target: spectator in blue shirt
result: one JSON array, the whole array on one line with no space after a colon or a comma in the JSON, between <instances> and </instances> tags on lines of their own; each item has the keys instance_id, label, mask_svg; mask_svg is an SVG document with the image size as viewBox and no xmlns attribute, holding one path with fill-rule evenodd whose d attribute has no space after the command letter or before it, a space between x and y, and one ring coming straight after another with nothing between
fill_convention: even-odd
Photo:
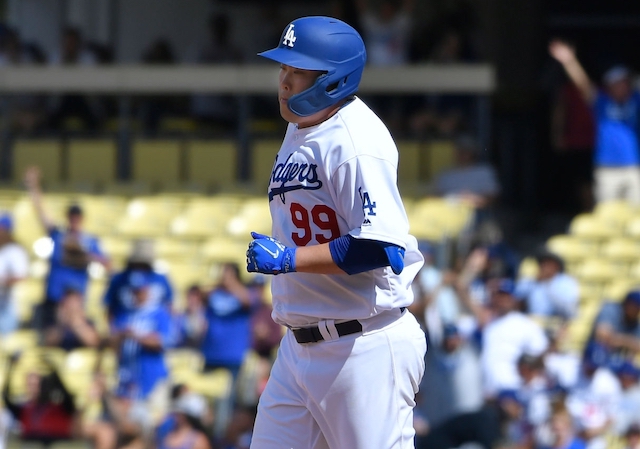
<instances>
[{"instance_id":1,"label":"spectator in blue shirt","mask_svg":"<svg viewBox=\"0 0 640 449\"><path fill-rule=\"evenodd\" d=\"M88 267L91 262L97 262L102 264L109 270L110 264L108 259L102 252L97 237L83 231L83 210L77 205L72 205L67 210L67 222L65 228L56 226L44 210L40 182L40 170L36 167L31 167L26 171L25 182L39 221L53 242L53 250L50 259L50 268L46 283L46 297L35 320L38 327L43 328L54 323L57 304L61 299L67 289L71 288L85 295L89 278Z\"/></svg>"},{"instance_id":2,"label":"spectator in blue shirt","mask_svg":"<svg viewBox=\"0 0 640 449\"><path fill-rule=\"evenodd\" d=\"M164 353L170 334L170 314L165 308L153 306L150 302L152 285L145 277L137 277L132 280L131 286L134 304L134 310L129 314L120 316L113 322L113 336L119 356L119 382L118 391L122 396L131 398L144 399L148 397L158 382L167 379L168 373L164 358Z\"/></svg>"},{"instance_id":3,"label":"spectator in blue shirt","mask_svg":"<svg viewBox=\"0 0 640 449\"><path fill-rule=\"evenodd\" d=\"M148 295L147 308L152 308L162 306L169 311L173 300L173 289L167 276L153 270L154 250L154 241L146 239L141 239L134 242L132 252L123 271L115 274L110 281L105 295L104 302L108 312L109 320L111 324L125 318L133 313L136 309L133 287L136 283L145 282L148 286Z\"/></svg>"},{"instance_id":4,"label":"spectator in blue shirt","mask_svg":"<svg viewBox=\"0 0 640 449\"><path fill-rule=\"evenodd\" d=\"M236 263L228 263L223 266L219 283L208 296L206 316L207 320L207 331L202 342L201 349L205 358L205 370L211 370L222 367L230 370L235 378L239 371L246 353L250 349L251 337L251 310L259 303L259 296L255 294L241 282L239 268Z\"/></svg>"},{"instance_id":5,"label":"spectator in blue shirt","mask_svg":"<svg viewBox=\"0 0 640 449\"><path fill-rule=\"evenodd\" d=\"M614 362L618 357L614 356L631 357L640 352L640 322L639 318L640 308L640 291L632 291L627 294L622 303L605 303L602 308L595 321L593 339L609 351L609 355Z\"/></svg>"},{"instance_id":6,"label":"spectator in blue shirt","mask_svg":"<svg viewBox=\"0 0 640 449\"><path fill-rule=\"evenodd\" d=\"M640 152L638 139L640 128L640 92L633 89L631 72L625 66L614 66L603 75L603 89L599 90L590 79L578 60L574 49L567 43L557 40L551 43L549 49L551 55L560 62L568 75L587 102L592 105L596 123L595 164L595 195L598 202L616 199L624 199L636 205L640 205Z\"/></svg>"},{"instance_id":7,"label":"spectator in blue shirt","mask_svg":"<svg viewBox=\"0 0 640 449\"><path fill-rule=\"evenodd\" d=\"M121 316L114 320L111 332L112 343L118 355L118 384L115 390L115 396L108 401L109 409L118 433L132 441L143 444L168 409L169 391L168 370L163 357L170 338L170 314L165 308L149 306L151 284L143 277L137 277L131 285L133 297L134 309L132 313Z\"/></svg>"}]
</instances>

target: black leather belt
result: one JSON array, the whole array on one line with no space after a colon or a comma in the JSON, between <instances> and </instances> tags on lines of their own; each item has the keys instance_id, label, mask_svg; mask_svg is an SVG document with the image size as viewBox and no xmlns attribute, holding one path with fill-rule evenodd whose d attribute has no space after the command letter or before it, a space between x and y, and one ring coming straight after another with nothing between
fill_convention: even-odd
<instances>
[{"instance_id":1,"label":"black leather belt","mask_svg":"<svg viewBox=\"0 0 640 449\"><path fill-rule=\"evenodd\" d=\"M325 340L320 332L318 326L312 326L314 327L291 329L297 342L301 344L310 343L314 343ZM357 319L349 321L335 324L336 329L340 337L360 332L362 332L362 325ZM405 307L400 308L401 313L405 311Z\"/></svg>"},{"instance_id":2,"label":"black leather belt","mask_svg":"<svg viewBox=\"0 0 640 449\"><path fill-rule=\"evenodd\" d=\"M297 342L301 344L306 343L313 343L325 340L320 332L318 326L295 329L292 330ZM360 332L362 331L362 324L356 320L352 320L341 323L336 323L335 326L339 336L344 336Z\"/></svg>"}]
</instances>

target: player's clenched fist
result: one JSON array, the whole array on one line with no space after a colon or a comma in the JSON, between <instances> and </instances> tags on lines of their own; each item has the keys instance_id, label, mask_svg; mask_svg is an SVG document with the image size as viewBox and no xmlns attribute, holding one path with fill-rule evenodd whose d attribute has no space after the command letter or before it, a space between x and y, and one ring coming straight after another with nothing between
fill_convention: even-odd
<instances>
[{"instance_id":1,"label":"player's clenched fist","mask_svg":"<svg viewBox=\"0 0 640 449\"><path fill-rule=\"evenodd\" d=\"M271 237L254 232L251 233L254 240L250 243L246 254L247 258L247 272L257 272L265 274L275 274L286 273L295 271L295 254L296 248L285 247L280 241Z\"/></svg>"}]
</instances>

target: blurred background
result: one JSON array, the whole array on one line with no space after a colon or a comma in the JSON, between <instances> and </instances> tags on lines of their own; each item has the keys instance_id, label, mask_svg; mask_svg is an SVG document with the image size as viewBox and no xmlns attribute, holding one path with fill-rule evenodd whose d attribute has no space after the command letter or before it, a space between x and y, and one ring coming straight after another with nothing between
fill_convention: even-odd
<instances>
[{"instance_id":1,"label":"blurred background","mask_svg":"<svg viewBox=\"0 0 640 449\"><path fill-rule=\"evenodd\" d=\"M244 257L251 230L269 234L271 226L265 189L285 128L276 103L278 68L255 55L276 45L284 27L297 16L330 15L350 23L363 35L369 55L359 95L387 123L399 149L398 183L412 227L428 263L414 282L414 312L430 336L427 371L416 409L417 447L619 448L640 448L639 325L640 243L640 98L635 71L640 68L640 4L621 0L510 1L506 0L281 0L0 0L0 385L3 389L0 447L191 448L248 449L257 400L265 384L283 329L271 321L269 278L246 274Z\"/></svg>"}]
</instances>

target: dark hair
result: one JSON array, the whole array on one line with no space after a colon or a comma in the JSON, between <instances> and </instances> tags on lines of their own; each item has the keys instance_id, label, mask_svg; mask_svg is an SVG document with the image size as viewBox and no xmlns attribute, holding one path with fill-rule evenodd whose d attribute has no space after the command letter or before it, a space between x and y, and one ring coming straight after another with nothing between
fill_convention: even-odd
<instances>
[{"instance_id":1,"label":"dark hair","mask_svg":"<svg viewBox=\"0 0 640 449\"><path fill-rule=\"evenodd\" d=\"M540 370L544 368L542 357L530 355L531 354L524 354L519 357L517 364L519 366L523 366L535 370Z\"/></svg>"},{"instance_id":2,"label":"dark hair","mask_svg":"<svg viewBox=\"0 0 640 449\"><path fill-rule=\"evenodd\" d=\"M81 207L80 206L76 204L71 204L67 209L67 217L73 216L76 215L82 216L83 215L83 211Z\"/></svg>"}]
</instances>

